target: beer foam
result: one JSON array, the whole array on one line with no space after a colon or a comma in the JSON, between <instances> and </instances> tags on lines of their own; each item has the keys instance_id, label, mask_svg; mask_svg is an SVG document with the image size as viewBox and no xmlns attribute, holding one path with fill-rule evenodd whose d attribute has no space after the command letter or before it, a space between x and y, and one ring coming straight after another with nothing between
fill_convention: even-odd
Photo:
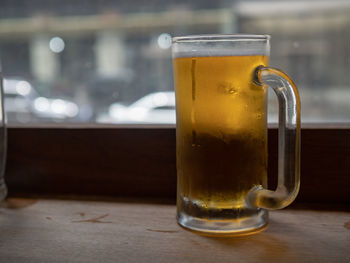
<instances>
[{"instance_id":1,"label":"beer foam","mask_svg":"<svg viewBox=\"0 0 350 263\"><path fill-rule=\"evenodd\" d=\"M172 52L173 58L190 57L202 57L225 56L239 56L258 55L269 56L270 54L269 36L265 35L234 35L228 36L222 35L212 36L199 36L177 37L173 37Z\"/></svg>"}]
</instances>

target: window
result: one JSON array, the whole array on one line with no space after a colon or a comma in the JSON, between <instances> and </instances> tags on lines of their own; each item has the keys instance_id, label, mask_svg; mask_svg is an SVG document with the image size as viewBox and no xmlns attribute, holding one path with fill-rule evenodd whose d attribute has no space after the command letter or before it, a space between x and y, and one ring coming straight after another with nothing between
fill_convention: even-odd
<instances>
[{"instance_id":1,"label":"window","mask_svg":"<svg viewBox=\"0 0 350 263\"><path fill-rule=\"evenodd\" d=\"M148 95L157 92L173 92L173 87L170 45L171 36L190 34L215 33L262 33L272 35L272 48L270 65L281 68L296 82L301 94L303 122L344 122L350 119L350 81L347 75L350 64L350 2L345 0L274 1L276 0L250 1L227 0L219 1L200 0L192 1L176 0L160 1L141 1L83 0L71 1L17 0L19 1L2 1L0 13L0 60L5 80L5 105L8 111L8 123L24 123L31 124L37 122L120 123L113 113L117 105L129 106ZM14 102L7 84L17 80L29 84L32 95L25 103ZM270 121L276 122L277 107L275 97L270 95ZM130 119L124 118L123 123L142 123L147 121L129 114ZM174 123L173 114L169 113L168 118L159 113L160 122ZM152 110L156 113L162 109L156 107ZM168 111L175 111L169 106Z\"/></svg>"},{"instance_id":2,"label":"window","mask_svg":"<svg viewBox=\"0 0 350 263\"><path fill-rule=\"evenodd\" d=\"M271 65L280 68L289 74L296 83L301 93L303 122L349 122L350 85L348 74L350 63L350 2L345 0L278 1L274 0L249 1L227 0L216 1L208 0L149 0L126 1L118 0L31 0L2 0L0 11L0 57L6 94L5 103L9 123L22 128L10 127L8 157L6 178L12 193L78 194L174 196L176 180L175 167L175 129L156 126L146 129L139 123L175 123L174 108L170 101L173 92L171 59L169 41L171 36L190 34L219 33L263 33L272 35ZM345 125L343 129L315 128L302 130L302 149L301 172L304 176L300 195L303 201L337 201L346 202L348 198L348 153L350 145L350 128ZM30 128L35 123L49 123L92 123L92 129L81 128L73 129L55 128ZM269 156L276 164L277 152L277 131L271 128L269 135ZM95 123L133 123L137 125L115 129ZM276 121L276 107L273 94L270 98L270 121ZM139 104L146 101L150 111ZM276 168L269 166L272 174L276 175ZM147 98L154 95L157 99L147 102Z\"/></svg>"}]
</instances>

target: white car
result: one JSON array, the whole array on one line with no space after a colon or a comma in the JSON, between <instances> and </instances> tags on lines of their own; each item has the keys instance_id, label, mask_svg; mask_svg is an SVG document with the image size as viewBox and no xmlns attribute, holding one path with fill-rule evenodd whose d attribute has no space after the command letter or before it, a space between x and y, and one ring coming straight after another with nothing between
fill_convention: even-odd
<instances>
[{"instance_id":1,"label":"white car","mask_svg":"<svg viewBox=\"0 0 350 263\"><path fill-rule=\"evenodd\" d=\"M110 106L107 113L102 115L97 118L97 122L110 123L117 123L128 124L143 123L174 124L176 120L175 107L175 96L174 92L168 91L170 92L159 92L151 93L141 98L127 107L119 103L115 103Z\"/></svg>"},{"instance_id":2,"label":"white car","mask_svg":"<svg viewBox=\"0 0 350 263\"><path fill-rule=\"evenodd\" d=\"M21 122L25 123L41 119L57 121L58 120L63 120L76 117L78 115L79 109L75 103L61 99L55 99L43 97L40 96L28 81L20 78L3 78L4 100L5 111L9 122Z\"/></svg>"}]
</instances>

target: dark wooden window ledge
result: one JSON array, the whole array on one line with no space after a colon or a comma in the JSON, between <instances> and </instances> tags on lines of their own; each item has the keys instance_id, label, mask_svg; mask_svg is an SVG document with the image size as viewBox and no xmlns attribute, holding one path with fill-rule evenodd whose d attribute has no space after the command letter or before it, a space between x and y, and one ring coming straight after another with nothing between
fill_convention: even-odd
<instances>
[{"instance_id":1,"label":"dark wooden window ledge","mask_svg":"<svg viewBox=\"0 0 350 263\"><path fill-rule=\"evenodd\" d=\"M32 194L53 195L85 195L113 197L150 197L175 199L176 191L176 164L175 141L175 128L170 126L152 126L146 127L134 126L114 128L116 126L93 126L89 128L82 128L78 127L65 128L8 128L8 160L6 170L6 178L9 188L10 195ZM324 127L312 126L302 128L301 137L301 186L299 195L296 202L337 203L350 203L349 189L350 183L350 125ZM269 162L268 167L269 187L273 189L276 183L277 171L277 128L270 128L268 135Z\"/></svg>"}]
</instances>

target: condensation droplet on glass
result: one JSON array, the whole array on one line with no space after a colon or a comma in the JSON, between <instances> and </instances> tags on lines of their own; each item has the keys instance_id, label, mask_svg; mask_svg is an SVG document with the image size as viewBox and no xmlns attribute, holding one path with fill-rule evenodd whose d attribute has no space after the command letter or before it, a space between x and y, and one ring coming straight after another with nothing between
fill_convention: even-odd
<instances>
[{"instance_id":1,"label":"condensation droplet on glass","mask_svg":"<svg viewBox=\"0 0 350 263\"><path fill-rule=\"evenodd\" d=\"M263 114L260 113L256 114L256 118L259 119L263 118L262 117L262 115Z\"/></svg>"}]
</instances>

